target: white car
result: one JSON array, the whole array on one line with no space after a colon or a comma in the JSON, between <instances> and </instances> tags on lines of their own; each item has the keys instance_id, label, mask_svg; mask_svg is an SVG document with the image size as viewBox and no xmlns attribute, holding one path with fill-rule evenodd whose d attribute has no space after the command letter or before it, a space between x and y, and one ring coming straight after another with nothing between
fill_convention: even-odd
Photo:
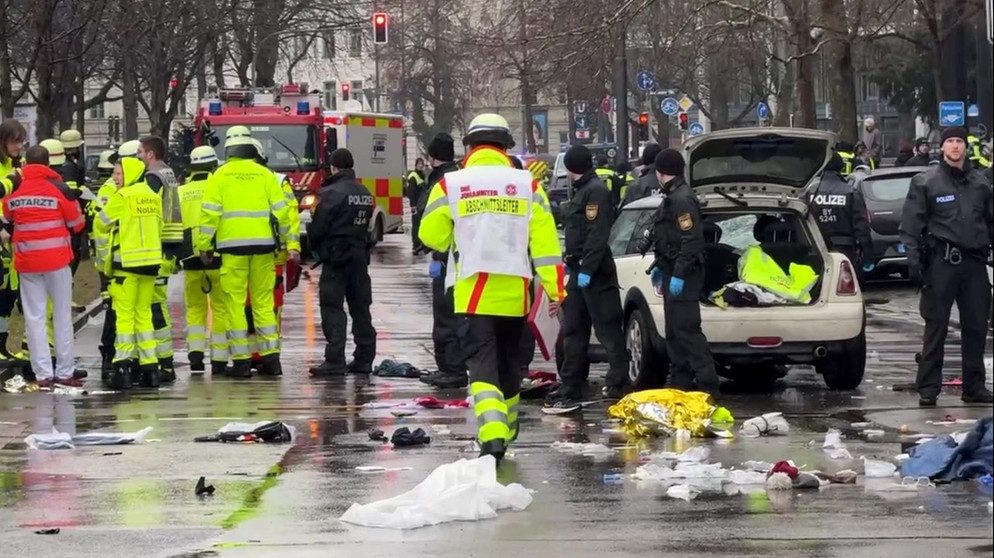
<instances>
[{"instance_id":1,"label":"white car","mask_svg":"<svg viewBox=\"0 0 994 558\"><path fill-rule=\"evenodd\" d=\"M743 249L757 244L786 271L791 263L810 265L820 275L808 304L722 308L702 300L702 324L720 375L738 379L766 365L812 364L832 390L854 390L862 381L866 362L865 307L852 263L841 253L829 252L803 196L808 186L816 186L835 141L834 133L804 129L754 128L714 132L692 139L684 147L689 181L700 199L704 222L706 247L705 294L738 280L737 261ZM626 343L631 355L630 376L637 387L660 386L668 374L662 295L653 288L647 270L653 260L651 253L644 258L635 250L663 198L649 197L624 206L613 227L611 239L624 306Z\"/></svg>"}]
</instances>

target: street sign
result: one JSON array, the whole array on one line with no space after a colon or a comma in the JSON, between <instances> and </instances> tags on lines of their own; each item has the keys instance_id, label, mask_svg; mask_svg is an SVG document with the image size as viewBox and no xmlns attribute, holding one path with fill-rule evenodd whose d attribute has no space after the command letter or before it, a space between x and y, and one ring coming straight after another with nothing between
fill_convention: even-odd
<instances>
[{"instance_id":1,"label":"street sign","mask_svg":"<svg viewBox=\"0 0 994 558\"><path fill-rule=\"evenodd\" d=\"M688 134L692 137L700 135L704 133L705 129L703 125L699 122L694 122L689 126L688 130Z\"/></svg>"},{"instance_id":2,"label":"street sign","mask_svg":"<svg viewBox=\"0 0 994 558\"><path fill-rule=\"evenodd\" d=\"M958 101L941 101L939 107L939 122L941 127L962 126L965 124L965 103Z\"/></svg>"},{"instance_id":3,"label":"street sign","mask_svg":"<svg viewBox=\"0 0 994 558\"><path fill-rule=\"evenodd\" d=\"M587 113L587 101L574 101L573 104L574 113L578 113L583 114Z\"/></svg>"},{"instance_id":4,"label":"street sign","mask_svg":"<svg viewBox=\"0 0 994 558\"><path fill-rule=\"evenodd\" d=\"M977 104L971 104L967 110L967 117L979 117L980 115L979 108Z\"/></svg>"},{"instance_id":5,"label":"street sign","mask_svg":"<svg viewBox=\"0 0 994 558\"><path fill-rule=\"evenodd\" d=\"M652 91L655 87L655 76L650 72L642 70L636 75L636 84L639 89L645 91Z\"/></svg>"},{"instance_id":6,"label":"street sign","mask_svg":"<svg viewBox=\"0 0 994 558\"><path fill-rule=\"evenodd\" d=\"M577 129L588 129L587 122L587 116L580 114L574 115L574 121Z\"/></svg>"},{"instance_id":7,"label":"street sign","mask_svg":"<svg viewBox=\"0 0 994 558\"><path fill-rule=\"evenodd\" d=\"M759 120L765 120L769 118L770 114L770 110L768 105L764 102L758 102L756 109L756 113Z\"/></svg>"},{"instance_id":8,"label":"street sign","mask_svg":"<svg viewBox=\"0 0 994 558\"><path fill-rule=\"evenodd\" d=\"M672 117L676 115L679 111L679 105L677 100L672 97L667 97L662 100L660 104L660 108L661 112L667 116Z\"/></svg>"},{"instance_id":9,"label":"street sign","mask_svg":"<svg viewBox=\"0 0 994 558\"><path fill-rule=\"evenodd\" d=\"M609 96L605 96L602 100L600 104L600 111L604 114L610 114L612 110L613 106L612 98Z\"/></svg>"},{"instance_id":10,"label":"street sign","mask_svg":"<svg viewBox=\"0 0 994 558\"><path fill-rule=\"evenodd\" d=\"M693 101L691 100L689 96L685 95L679 100L678 106L681 110L685 112L689 111L694 105Z\"/></svg>"},{"instance_id":11,"label":"street sign","mask_svg":"<svg viewBox=\"0 0 994 558\"><path fill-rule=\"evenodd\" d=\"M576 134L577 139L589 139L590 137L590 131L588 130L576 130L575 134Z\"/></svg>"}]
</instances>

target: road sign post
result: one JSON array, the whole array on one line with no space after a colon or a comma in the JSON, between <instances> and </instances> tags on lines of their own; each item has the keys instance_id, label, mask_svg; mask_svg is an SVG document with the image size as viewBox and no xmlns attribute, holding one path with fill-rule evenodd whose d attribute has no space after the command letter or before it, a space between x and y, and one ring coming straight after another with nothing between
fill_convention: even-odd
<instances>
[{"instance_id":1,"label":"road sign post","mask_svg":"<svg viewBox=\"0 0 994 558\"><path fill-rule=\"evenodd\" d=\"M769 107L766 103L761 101L757 104L756 111L757 117L761 124L769 119L770 113Z\"/></svg>"},{"instance_id":2,"label":"road sign post","mask_svg":"<svg viewBox=\"0 0 994 558\"><path fill-rule=\"evenodd\" d=\"M941 127L964 126L965 122L966 112L965 103L961 101L942 101L939 105L939 123Z\"/></svg>"},{"instance_id":3,"label":"road sign post","mask_svg":"<svg viewBox=\"0 0 994 558\"><path fill-rule=\"evenodd\" d=\"M655 76L650 72L643 70L638 73L636 77L636 84L639 89L643 91L650 91L655 89Z\"/></svg>"}]
</instances>

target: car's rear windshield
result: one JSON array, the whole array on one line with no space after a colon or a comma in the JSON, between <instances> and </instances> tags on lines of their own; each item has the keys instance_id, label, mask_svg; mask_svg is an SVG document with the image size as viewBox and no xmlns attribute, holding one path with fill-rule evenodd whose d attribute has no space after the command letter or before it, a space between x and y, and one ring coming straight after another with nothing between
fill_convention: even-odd
<instances>
[{"instance_id":1,"label":"car's rear windshield","mask_svg":"<svg viewBox=\"0 0 994 558\"><path fill-rule=\"evenodd\" d=\"M862 187L864 195L867 199L884 202L904 200L907 195L913 175L898 175L896 176L880 177L876 178L868 177L863 179L862 183Z\"/></svg>"},{"instance_id":2,"label":"car's rear windshield","mask_svg":"<svg viewBox=\"0 0 994 558\"><path fill-rule=\"evenodd\" d=\"M764 137L715 139L708 141L693 149L691 157L690 180L693 187L723 183L746 182L772 183L798 188L803 187L821 169L826 159L827 145L825 140L814 138L792 138L773 135Z\"/></svg>"}]
</instances>

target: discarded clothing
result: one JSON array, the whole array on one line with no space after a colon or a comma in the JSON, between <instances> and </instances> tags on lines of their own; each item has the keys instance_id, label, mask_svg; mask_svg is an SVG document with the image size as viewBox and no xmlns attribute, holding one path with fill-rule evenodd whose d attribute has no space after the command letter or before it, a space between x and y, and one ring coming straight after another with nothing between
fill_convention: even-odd
<instances>
[{"instance_id":1,"label":"discarded clothing","mask_svg":"<svg viewBox=\"0 0 994 558\"><path fill-rule=\"evenodd\" d=\"M767 435L781 436L785 436L789 434L789 425L780 412L774 412L765 414L748 420L743 423L740 429L740 433L744 436L755 437Z\"/></svg>"},{"instance_id":2,"label":"discarded clothing","mask_svg":"<svg viewBox=\"0 0 994 558\"><path fill-rule=\"evenodd\" d=\"M712 294L710 300L716 305L722 308L729 307L758 307L797 304L796 302L769 292L758 286L745 282L737 281L726 285Z\"/></svg>"},{"instance_id":3,"label":"discarded clothing","mask_svg":"<svg viewBox=\"0 0 994 558\"><path fill-rule=\"evenodd\" d=\"M420 370L411 364L406 362L401 363L390 359L385 359L378 364L371 373L375 376L389 378L407 378L416 379L420 378L422 374Z\"/></svg>"},{"instance_id":4,"label":"discarded clothing","mask_svg":"<svg viewBox=\"0 0 994 558\"><path fill-rule=\"evenodd\" d=\"M901 464L901 476L906 477L926 477L933 480L949 481L970 479L994 472L994 430L992 426L994 418L989 416L978 421L974 427L958 445L953 437L948 435L941 436L908 449L909 458Z\"/></svg>"},{"instance_id":5,"label":"discarded clothing","mask_svg":"<svg viewBox=\"0 0 994 558\"><path fill-rule=\"evenodd\" d=\"M214 442L271 443L291 443L295 434L295 428L282 422L262 421L254 424L246 423L230 423L220 428L217 434L193 438L195 442Z\"/></svg>"},{"instance_id":6,"label":"discarded clothing","mask_svg":"<svg viewBox=\"0 0 994 558\"><path fill-rule=\"evenodd\" d=\"M465 400L458 399L454 400L440 400L432 396L423 396L414 399L414 403L419 407L430 409L441 409L449 407L469 408L469 403Z\"/></svg>"},{"instance_id":7,"label":"discarded clothing","mask_svg":"<svg viewBox=\"0 0 994 558\"><path fill-rule=\"evenodd\" d=\"M390 440L395 448L417 447L430 444L431 439L422 428L418 428L412 432L406 427L401 427L393 432Z\"/></svg>"},{"instance_id":8,"label":"discarded clothing","mask_svg":"<svg viewBox=\"0 0 994 558\"><path fill-rule=\"evenodd\" d=\"M393 529L411 529L455 521L473 521L496 518L498 511L508 509L519 511L526 509L532 502L531 491L516 483L505 486L496 481L496 461L489 455L473 460L462 460L438 467L423 481L413 489L396 497L364 505L355 503L341 516L340 521L362 526Z\"/></svg>"},{"instance_id":9,"label":"discarded clothing","mask_svg":"<svg viewBox=\"0 0 994 558\"><path fill-rule=\"evenodd\" d=\"M528 400L541 399L545 397L560 386L556 373L537 371L533 371L529 373L527 378L523 379L520 391L520 395L521 399Z\"/></svg>"},{"instance_id":10,"label":"discarded clothing","mask_svg":"<svg viewBox=\"0 0 994 558\"><path fill-rule=\"evenodd\" d=\"M90 432L76 435L60 432L53 428L52 434L34 434L27 436L24 440L28 447L35 449L49 450L60 449L73 449L78 446L124 445L144 442L148 434L152 431L152 427L148 427L133 433L112 433Z\"/></svg>"},{"instance_id":11,"label":"discarded clothing","mask_svg":"<svg viewBox=\"0 0 994 558\"><path fill-rule=\"evenodd\" d=\"M671 389L656 389L636 392L626 396L608 409L609 416L620 419L622 429L631 436L641 437L657 435L673 435L680 430L688 431L693 436L701 437L712 436L727 438L733 437L728 430L735 420L727 409L716 405L709 394L701 392L687 392Z\"/></svg>"},{"instance_id":12,"label":"discarded clothing","mask_svg":"<svg viewBox=\"0 0 994 558\"><path fill-rule=\"evenodd\" d=\"M754 245L745 249L738 262L739 279L742 282L756 286L765 291L783 298L793 303L808 304L811 300L810 292L818 280L818 275L811 266L792 263L789 266L789 272L785 273L776 261L762 250L760 246Z\"/></svg>"},{"instance_id":13,"label":"discarded clothing","mask_svg":"<svg viewBox=\"0 0 994 558\"><path fill-rule=\"evenodd\" d=\"M36 392L40 389L36 383L27 383L20 374L16 374L4 382L2 391L9 393L27 393Z\"/></svg>"}]
</instances>

